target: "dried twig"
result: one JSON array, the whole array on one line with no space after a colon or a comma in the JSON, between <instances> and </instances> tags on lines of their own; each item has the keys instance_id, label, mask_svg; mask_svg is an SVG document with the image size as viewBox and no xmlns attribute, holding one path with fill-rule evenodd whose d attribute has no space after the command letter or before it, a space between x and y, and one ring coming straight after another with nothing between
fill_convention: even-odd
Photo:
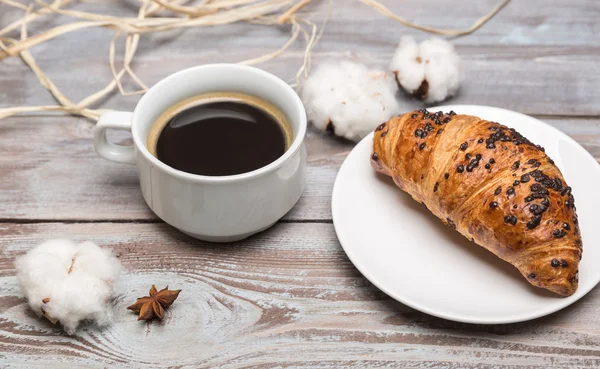
<instances>
[{"instance_id":1,"label":"dried twig","mask_svg":"<svg viewBox=\"0 0 600 369\"><path fill-rule=\"evenodd\" d=\"M49 4L41 0L34 0L41 7L35 10L32 5L25 5L15 0L0 0L0 3L25 11L23 17L0 29L0 60L18 55L37 77L41 85L48 90L60 105L29 106L6 108L0 109L0 119L17 114L35 112L50 112L57 111L86 117L96 121L105 110L87 108L105 97L116 89L124 96L144 93L149 88L134 72L132 65L141 35L148 33L159 32L185 28L224 25L242 21L255 24L276 25L287 24L291 25L291 36L281 48L268 54L239 62L246 65L262 63L278 57L288 50L297 40L301 31L305 42L303 62L296 75L296 86L302 77L306 78L310 70L312 50L319 41L331 14L332 0L329 0L329 12L319 28L310 20L300 16L298 12L314 0L199 0L141 0L137 17L123 17L98 14L65 8L74 0L55 0ZM30 48L65 34L93 27L102 27L114 30L115 34L109 45L109 64L113 79L100 90L76 103L65 96L43 71L29 51ZM472 33L483 25L511 0L503 0L489 13L475 22L468 30L447 30L421 26L412 23L392 12L376 0L359 0L386 16L395 20L406 26L437 34L453 36ZM28 36L27 27L29 23L51 14L58 14L74 18L76 21L54 27L31 36ZM116 42L122 33L126 33L122 67L119 71L116 66ZM127 73L141 89L131 92L127 92L120 81ZM20 40L3 36L21 28Z\"/></svg>"},{"instance_id":2,"label":"dried twig","mask_svg":"<svg viewBox=\"0 0 600 369\"><path fill-rule=\"evenodd\" d=\"M283 47L276 51L272 53L268 54L255 58L242 61L237 63L244 65L252 65L262 63L274 59L282 54L294 43L297 38L300 31L300 27L296 24L293 25L292 35L289 40L285 43Z\"/></svg>"},{"instance_id":3,"label":"dried twig","mask_svg":"<svg viewBox=\"0 0 600 369\"><path fill-rule=\"evenodd\" d=\"M369 6L370 6L378 11L385 16L390 18L406 26L431 33L449 36L455 36L466 35L472 33L481 27L505 6L511 1L509 0L503 0L487 14L479 19L469 28L464 30L441 29L417 25L395 14L376 0L359 0Z\"/></svg>"},{"instance_id":4,"label":"dried twig","mask_svg":"<svg viewBox=\"0 0 600 369\"><path fill-rule=\"evenodd\" d=\"M0 30L0 36L3 36L16 29L20 27L23 23L32 21L36 19L41 15L48 14L52 12L52 10L46 9L42 9L32 12L31 14L27 15L20 19L12 23ZM74 0L56 0L49 6L54 9L58 9L63 6L65 6ZM5 0L2 1L5 2Z\"/></svg>"},{"instance_id":5,"label":"dried twig","mask_svg":"<svg viewBox=\"0 0 600 369\"><path fill-rule=\"evenodd\" d=\"M292 7L282 15L278 18L277 23L282 24L288 22L291 17L301 9L305 6L309 4L312 0L301 0L301 1Z\"/></svg>"}]
</instances>

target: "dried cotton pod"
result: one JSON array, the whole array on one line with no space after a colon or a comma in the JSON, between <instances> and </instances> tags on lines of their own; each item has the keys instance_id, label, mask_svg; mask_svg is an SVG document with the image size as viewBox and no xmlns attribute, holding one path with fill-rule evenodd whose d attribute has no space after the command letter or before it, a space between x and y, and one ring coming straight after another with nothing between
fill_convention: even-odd
<instances>
[{"instance_id":1,"label":"dried cotton pod","mask_svg":"<svg viewBox=\"0 0 600 369\"><path fill-rule=\"evenodd\" d=\"M102 325L108 323L111 313L109 302L113 292L113 285L119 276L121 269L120 263L110 250L101 248L95 244L88 241L76 244L69 240L57 239L44 242L16 260L17 277L21 290L28 300L30 306L38 315L42 315L54 324L60 322L67 333L73 334L81 321L86 320Z\"/></svg>"},{"instance_id":2,"label":"dried cotton pod","mask_svg":"<svg viewBox=\"0 0 600 369\"><path fill-rule=\"evenodd\" d=\"M389 68L395 73L397 84L411 94L427 103L440 102L456 94L461 80L461 71L460 58L450 42L437 38L428 39L419 44L411 36L403 36L395 52Z\"/></svg>"},{"instance_id":3,"label":"dried cotton pod","mask_svg":"<svg viewBox=\"0 0 600 369\"><path fill-rule=\"evenodd\" d=\"M308 117L315 127L322 131L331 131L338 136L357 141L369 134L375 127L400 113L400 108L395 98L396 86L390 75L382 71L369 70L365 65L346 60L341 61L328 61L318 66L301 87L300 95L307 111Z\"/></svg>"}]
</instances>

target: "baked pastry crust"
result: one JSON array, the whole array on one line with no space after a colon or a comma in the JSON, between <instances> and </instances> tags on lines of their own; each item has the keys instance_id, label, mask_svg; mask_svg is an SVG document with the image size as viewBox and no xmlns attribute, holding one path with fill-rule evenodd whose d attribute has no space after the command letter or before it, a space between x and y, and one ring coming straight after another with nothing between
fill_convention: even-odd
<instances>
[{"instance_id":1,"label":"baked pastry crust","mask_svg":"<svg viewBox=\"0 0 600 369\"><path fill-rule=\"evenodd\" d=\"M422 109L393 118L375 129L371 164L376 171L392 177L397 186L420 202L445 223L469 239L515 266L532 285L549 290L562 296L570 296L576 291L578 284L578 268L582 253L582 243L573 196L560 171L540 146L535 145L516 131L498 123L487 121L474 116L438 112L434 114Z\"/></svg>"}]
</instances>

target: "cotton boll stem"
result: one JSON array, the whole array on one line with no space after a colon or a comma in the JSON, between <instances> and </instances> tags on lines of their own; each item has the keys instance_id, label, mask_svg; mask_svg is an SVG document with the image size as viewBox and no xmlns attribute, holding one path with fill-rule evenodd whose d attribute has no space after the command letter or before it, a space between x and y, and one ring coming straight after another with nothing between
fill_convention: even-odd
<instances>
[{"instance_id":1,"label":"cotton boll stem","mask_svg":"<svg viewBox=\"0 0 600 369\"><path fill-rule=\"evenodd\" d=\"M45 306L50 302L50 298L47 297L47 298L42 299L42 304L43 302L41 309L42 315L47 319L53 324L56 324L58 321L58 319L56 319L50 316L46 311L46 310Z\"/></svg>"}]
</instances>

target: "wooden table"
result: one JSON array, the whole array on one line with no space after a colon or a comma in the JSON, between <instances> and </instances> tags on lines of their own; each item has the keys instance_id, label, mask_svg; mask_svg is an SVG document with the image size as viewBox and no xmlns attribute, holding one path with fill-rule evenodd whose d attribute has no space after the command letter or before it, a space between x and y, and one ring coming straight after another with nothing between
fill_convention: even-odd
<instances>
[{"instance_id":1,"label":"wooden table","mask_svg":"<svg viewBox=\"0 0 600 369\"><path fill-rule=\"evenodd\" d=\"M81 118L43 115L12 117L0 123L0 367L30 367L47 366L137 368L141 367L262 368L298 367L343 368L417 367L422 368L557 368L600 367L600 289L596 288L574 305L550 316L525 323L502 325L469 325L434 318L397 303L370 284L352 265L338 243L331 220L330 197L337 170L354 144L310 130L306 141L309 155L308 181L302 199L277 225L263 233L232 245L209 244L189 238L157 219L142 200L135 168L106 161L94 153L91 139L94 123ZM464 61L466 76L459 95L450 102L489 105L515 110L540 118L576 139L593 155L600 159L600 3L593 0L515 0L475 34L453 40ZM114 323L104 330L83 326L73 338L31 312L16 283L14 259L43 240L56 237L89 240L113 249L126 269L114 304ZM236 62L278 49L289 38L289 29L247 24L163 33L143 38L134 68L148 85L184 67L213 62ZM374 66L386 67L401 35L413 34L422 39L430 35L402 27L355 0L336 0L328 27L313 56L313 65L329 57L346 57ZM77 101L102 87L112 77L107 62L111 30L90 29L66 35L31 50L40 65L68 96ZM384 2L394 11L420 24L463 29L489 10L497 1L388 0ZM54 104L52 98L17 57L0 61L0 106ZM153 285L184 289L163 322L141 323L125 308ZM291 81L302 60L301 44L262 68ZM102 9L119 15L135 13L136 1L110 1L80 4L77 9ZM98 107L131 110L138 98L113 94ZM318 23L327 12L327 2L319 1L304 10ZM30 27L31 33L65 21L64 17L51 17ZM19 13L0 3L0 26L14 19ZM408 109L421 107L419 102L404 99Z\"/></svg>"}]
</instances>

